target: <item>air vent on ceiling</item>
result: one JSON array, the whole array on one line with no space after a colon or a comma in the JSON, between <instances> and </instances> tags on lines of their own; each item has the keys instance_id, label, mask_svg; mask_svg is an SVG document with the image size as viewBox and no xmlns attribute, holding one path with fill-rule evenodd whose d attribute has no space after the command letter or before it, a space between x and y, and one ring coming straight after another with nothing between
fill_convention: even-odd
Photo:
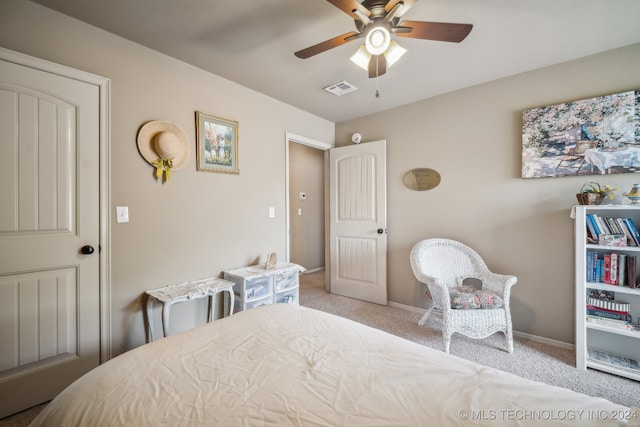
<instances>
[{"instance_id":1,"label":"air vent on ceiling","mask_svg":"<svg viewBox=\"0 0 640 427\"><path fill-rule=\"evenodd\" d=\"M324 88L327 91L337 96L340 96L353 91L357 90L357 88L351 84L345 81L340 82L336 83Z\"/></svg>"}]
</instances>

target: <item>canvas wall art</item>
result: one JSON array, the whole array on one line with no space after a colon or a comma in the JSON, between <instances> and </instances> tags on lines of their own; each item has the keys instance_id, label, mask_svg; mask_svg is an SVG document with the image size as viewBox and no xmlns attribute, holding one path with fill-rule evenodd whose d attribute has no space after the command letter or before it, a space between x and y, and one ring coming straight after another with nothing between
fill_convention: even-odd
<instances>
[{"instance_id":1,"label":"canvas wall art","mask_svg":"<svg viewBox=\"0 0 640 427\"><path fill-rule=\"evenodd\" d=\"M636 173L640 172L640 90L615 94L525 110L523 114L522 135L522 178L531 178L605 174Z\"/></svg>"}]
</instances>

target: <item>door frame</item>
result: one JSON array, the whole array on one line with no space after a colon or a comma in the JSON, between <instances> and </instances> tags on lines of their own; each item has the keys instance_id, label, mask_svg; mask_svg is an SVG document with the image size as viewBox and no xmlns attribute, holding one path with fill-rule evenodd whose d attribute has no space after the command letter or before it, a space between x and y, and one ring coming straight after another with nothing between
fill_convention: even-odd
<instances>
[{"instance_id":1,"label":"door frame","mask_svg":"<svg viewBox=\"0 0 640 427\"><path fill-rule=\"evenodd\" d=\"M100 364L104 363L112 357L111 340L111 301L110 220L110 83L110 79L25 54L0 47L0 59L9 62L80 81L96 86L99 91L99 203L99 241L100 249L98 253L100 268L99 281L100 358Z\"/></svg>"},{"instance_id":2,"label":"door frame","mask_svg":"<svg viewBox=\"0 0 640 427\"><path fill-rule=\"evenodd\" d=\"M289 143L292 142L304 145L324 151L324 170L327 171L328 161L328 150L335 147L334 145L295 134L290 132L286 132L285 137L285 227L286 236L285 243L285 261L290 262L290 241L291 237L290 216L290 172L289 174L290 160ZM325 191L325 226L327 223L328 180L328 176L325 172L325 181L324 185ZM326 243L327 237L325 232L325 268L327 268L328 250Z\"/></svg>"}]
</instances>

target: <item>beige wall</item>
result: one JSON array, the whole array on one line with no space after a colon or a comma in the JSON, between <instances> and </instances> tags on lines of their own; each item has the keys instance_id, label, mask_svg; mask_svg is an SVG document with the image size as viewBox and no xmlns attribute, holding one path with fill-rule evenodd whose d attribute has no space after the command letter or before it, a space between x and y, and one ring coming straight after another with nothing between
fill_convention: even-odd
<instances>
[{"instance_id":1,"label":"beige wall","mask_svg":"<svg viewBox=\"0 0 640 427\"><path fill-rule=\"evenodd\" d=\"M421 238L442 237L460 240L476 248L494 271L516 275L520 279L512 292L512 311L515 330L569 343L574 343L573 221L569 217L571 206L576 203L575 195L583 183L594 180L629 190L640 177L632 174L521 180L521 114L524 109L640 88L640 44L484 84L336 125L336 146L347 145L353 132L361 132L365 140L388 139L388 268L389 300L412 306L425 306L428 301L412 275L409 263L409 250ZM410 191L402 185L402 177L409 170L417 167L432 168L440 172L443 181L435 189L423 192Z\"/></svg>"},{"instance_id":2,"label":"beige wall","mask_svg":"<svg viewBox=\"0 0 640 427\"><path fill-rule=\"evenodd\" d=\"M262 261L267 253L274 251L283 260L286 246L285 217L285 133L289 132L332 144L335 124L151 50L24 0L1 0L0 5L0 46L106 77L111 80L111 250L112 258L111 307L113 352L117 354L145 342L141 311L141 296L144 290L189 279L220 274L222 270ZM136 132L143 122L156 119L174 121L184 128L191 138L194 151L187 167L173 175L169 184L161 184L152 177L152 167L137 153ZM196 172L194 111L200 111L239 121L239 175ZM204 319L204 304L179 304L172 312L172 329L180 329ZM115 224L115 206L129 206L130 223ZM275 207L276 218L268 218L268 207Z\"/></svg>"},{"instance_id":3,"label":"beige wall","mask_svg":"<svg viewBox=\"0 0 640 427\"><path fill-rule=\"evenodd\" d=\"M640 180L632 175L521 180L520 131L522 109L640 88L640 44L478 86L344 123L334 124L176 60L24 0L0 1L0 46L111 78L111 216L117 206L130 206L130 224L111 223L112 281L112 341L115 354L144 343L140 301L143 290L191 278L220 274L221 270L262 260L268 252L275 251L283 259L286 242L284 218L285 200L285 131L328 143L346 144L353 131L361 132L366 140L388 139L388 276L390 301L413 306L425 306L426 298L411 273L407 257L412 246L422 237L442 236L462 240L479 250L494 271L516 274L520 279L513 291L512 304L515 330L573 343L573 223L568 214L582 183L594 179L627 189ZM181 125L195 142L194 114L196 110L240 121L240 175L211 174L195 171L195 153L185 169L174 174L171 183L163 185L153 179L151 167L138 154L134 138L141 123L154 119L171 120ZM442 183L432 191L414 192L401 185L404 173L414 167L432 167L442 174ZM186 327L203 319L203 304L177 306L174 311L175 329ZM276 208L276 219L268 219L269 206Z\"/></svg>"},{"instance_id":4,"label":"beige wall","mask_svg":"<svg viewBox=\"0 0 640 427\"><path fill-rule=\"evenodd\" d=\"M290 229L291 233L290 252L290 261L301 265L309 270L317 269L324 266L325 247L324 242L325 231L324 226L325 213L324 194L324 151L319 149L297 143L289 142L289 159ZM306 194L306 199L301 200L300 196L301 192ZM302 215L297 214L300 208Z\"/></svg>"}]
</instances>

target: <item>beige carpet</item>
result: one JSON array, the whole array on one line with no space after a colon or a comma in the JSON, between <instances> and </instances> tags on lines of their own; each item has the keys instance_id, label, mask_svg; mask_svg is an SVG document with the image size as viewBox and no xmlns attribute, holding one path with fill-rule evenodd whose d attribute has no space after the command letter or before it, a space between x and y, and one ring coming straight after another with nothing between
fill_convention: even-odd
<instances>
[{"instance_id":1,"label":"beige carpet","mask_svg":"<svg viewBox=\"0 0 640 427\"><path fill-rule=\"evenodd\" d=\"M12 416L0 419L0 426L5 427L27 427L38 414L46 407L46 403L45 403L26 410Z\"/></svg>"},{"instance_id":2,"label":"beige carpet","mask_svg":"<svg viewBox=\"0 0 640 427\"><path fill-rule=\"evenodd\" d=\"M571 389L575 391L593 396L602 397L619 404L640 407L640 383L627 379L594 370L578 371L575 367L575 355L573 351L520 338L514 336L514 354L509 354L504 350L505 342L503 334L496 334L484 340L473 340L455 333L451 343L450 354L534 380ZM420 314L398 308L370 303L327 293L324 288L324 270L318 272L301 275L300 298L301 305L342 316L436 349L442 349L441 322L437 316L432 316L424 327L417 325ZM41 405L34 408L0 420L0 426L13 427L28 426L31 421L46 405Z\"/></svg>"},{"instance_id":3,"label":"beige carpet","mask_svg":"<svg viewBox=\"0 0 640 427\"><path fill-rule=\"evenodd\" d=\"M591 369L580 371L575 368L575 352L539 342L514 337L514 353L510 354L505 351L506 345L504 335L497 333L484 340L474 340L454 333L450 348L450 354L530 379L553 385L567 388L588 395L602 397L619 404L640 407L640 383L635 381ZM378 305L327 293L324 287L324 271L301 275L300 304L351 319L436 349L442 350L441 319L433 314L423 328L417 324L422 315L417 313L394 307Z\"/></svg>"}]
</instances>

